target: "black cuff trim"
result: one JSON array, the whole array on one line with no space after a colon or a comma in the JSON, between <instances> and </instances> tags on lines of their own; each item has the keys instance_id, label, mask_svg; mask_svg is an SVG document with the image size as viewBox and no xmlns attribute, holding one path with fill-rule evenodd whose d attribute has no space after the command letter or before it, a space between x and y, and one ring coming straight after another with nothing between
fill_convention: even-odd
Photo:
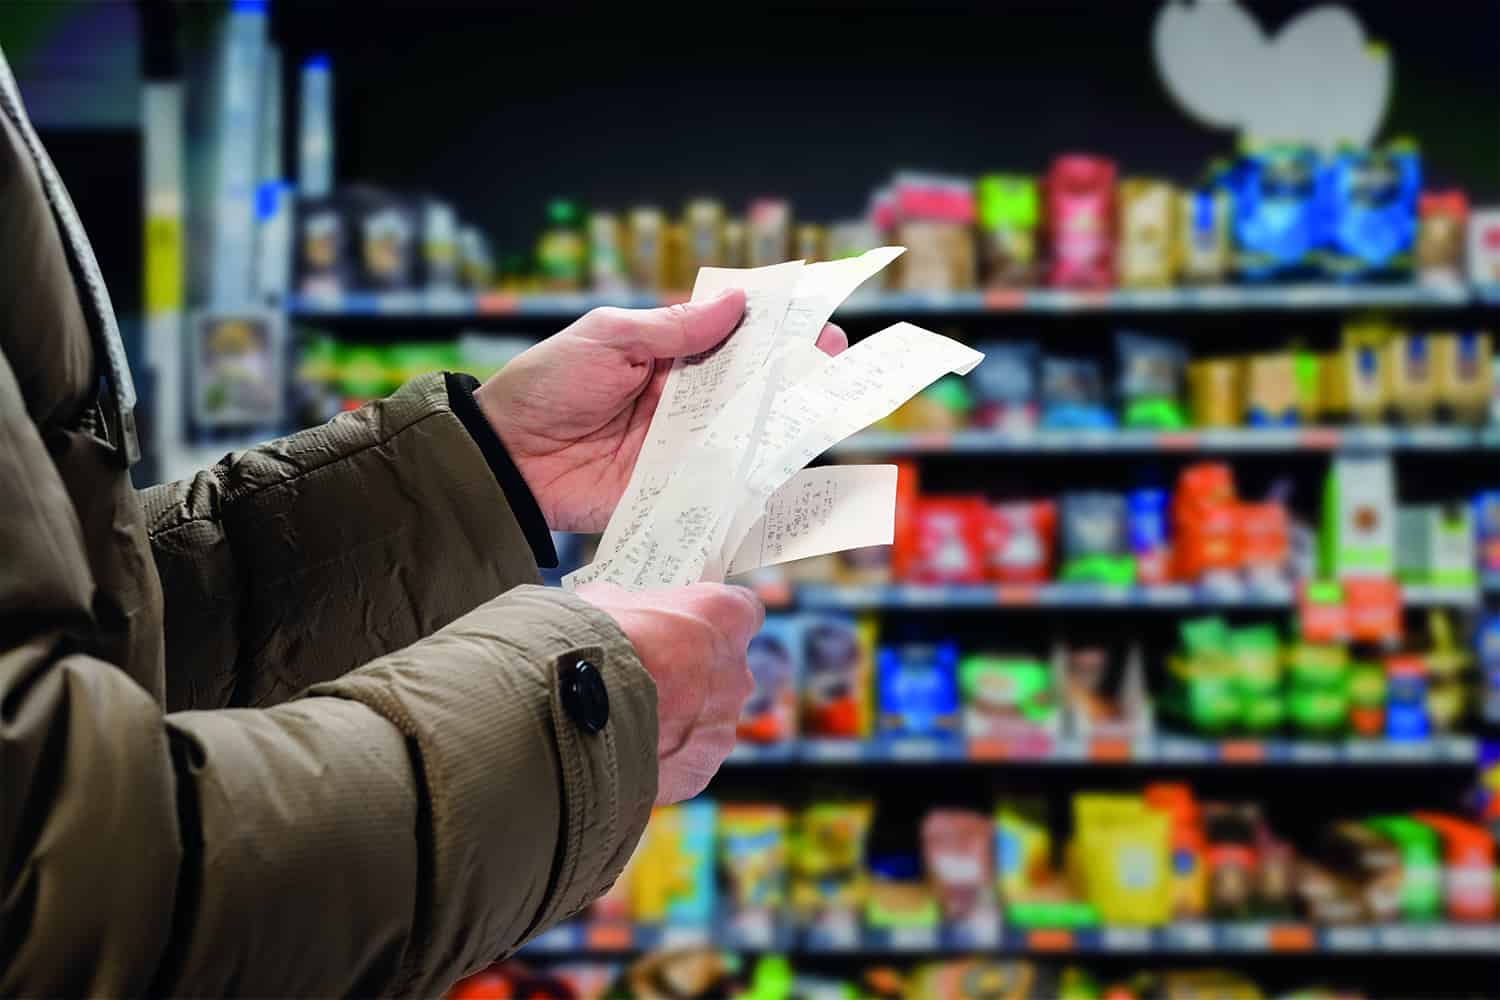
<instances>
[{"instance_id":1,"label":"black cuff trim","mask_svg":"<svg viewBox=\"0 0 1500 1000\"><path fill-rule=\"evenodd\" d=\"M506 497L539 567L554 568L558 566L558 558L550 531L535 498L497 435L473 398L473 392L480 384L472 375L445 372L445 381L450 407L477 445Z\"/></svg>"}]
</instances>

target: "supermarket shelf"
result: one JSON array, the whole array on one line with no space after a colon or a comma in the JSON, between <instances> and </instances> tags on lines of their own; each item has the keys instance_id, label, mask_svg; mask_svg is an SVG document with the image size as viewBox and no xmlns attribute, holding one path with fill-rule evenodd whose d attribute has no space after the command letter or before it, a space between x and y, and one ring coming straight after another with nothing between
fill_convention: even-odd
<instances>
[{"instance_id":1,"label":"supermarket shelf","mask_svg":"<svg viewBox=\"0 0 1500 1000\"><path fill-rule=\"evenodd\" d=\"M1464 307L1476 301L1500 302L1500 292L1489 288L1478 293L1466 287L1431 287L1404 285L1307 285L1104 290L1020 289L942 293L891 292L855 294L838 311L839 316L899 314L913 316L979 312L1073 313L1078 312L1268 309L1315 309L1357 307ZM521 316L571 318L598 306L610 305L643 308L685 300L685 293L571 293L520 295L498 293L430 292L351 293L291 296L287 307L294 316L312 318L359 317L401 317Z\"/></svg>"},{"instance_id":2,"label":"supermarket shelf","mask_svg":"<svg viewBox=\"0 0 1500 1000\"><path fill-rule=\"evenodd\" d=\"M1500 428L1483 429L1450 426L1362 427L1235 428L1164 431L1130 429L1005 431L987 430L900 433L861 432L833 447L835 454L920 454L927 453L982 454L1112 452L1280 453L1294 451L1327 452L1339 450L1380 451L1417 451L1500 450Z\"/></svg>"},{"instance_id":3,"label":"supermarket shelf","mask_svg":"<svg viewBox=\"0 0 1500 1000\"><path fill-rule=\"evenodd\" d=\"M1190 609L1207 608L1242 609L1286 609L1294 606L1296 594L1293 586L1220 588L1178 584L1120 587L1095 584L1053 583L1037 585L866 585L843 586L801 585L794 592L794 605L807 610L1051 608ZM1478 588L1428 585L1407 585L1402 587L1404 604L1409 607L1465 607L1479 603Z\"/></svg>"},{"instance_id":4,"label":"supermarket shelf","mask_svg":"<svg viewBox=\"0 0 1500 1000\"><path fill-rule=\"evenodd\" d=\"M1179 924L1158 928L1033 929L986 927L909 928L878 930L852 927L795 931L782 927L710 929L702 926L615 926L563 925L544 933L524 947L527 954L604 954L711 945L737 950L773 950L798 954L912 954L986 952L1053 954L1284 954L1293 953L1339 955L1483 954L1500 952L1500 924L1387 925L1366 927L1317 927L1301 923L1263 923Z\"/></svg>"},{"instance_id":5,"label":"supermarket shelf","mask_svg":"<svg viewBox=\"0 0 1500 1000\"><path fill-rule=\"evenodd\" d=\"M1450 736L1421 741L1252 739L1209 740L1163 735L1136 739L1104 738L1073 738L1050 740L1045 736L1009 743L1002 741L970 742L912 738L877 740L804 740L772 745L738 744L726 762L731 767L766 767L793 764L832 765L918 765L939 763L985 765L1000 763L1023 765L1120 764L1167 764L1175 766L1251 766L1278 765L1318 767L1383 765L1473 765L1478 759L1478 742L1471 736Z\"/></svg>"}]
</instances>

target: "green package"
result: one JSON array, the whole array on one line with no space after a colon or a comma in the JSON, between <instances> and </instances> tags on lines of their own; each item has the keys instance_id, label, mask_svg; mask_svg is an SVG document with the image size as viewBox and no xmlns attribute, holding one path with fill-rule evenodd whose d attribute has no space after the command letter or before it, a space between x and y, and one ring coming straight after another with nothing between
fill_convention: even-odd
<instances>
[{"instance_id":1,"label":"green package","mask_svg":"<svg viewBox=\"0 0 1500 1000\"><path fill-rule=\"evenodd\" d=\"M1275 691L1281 683L1280 643L1274 625L1263 624L1230 629L1227 636L1227 646L1237 681L1245 694L1253 696Z\"/></svg>"},{"instance_id":2,"label":"green package","mask_svg":"<svg viewBox=\"0 0 1500 1000\"><path fill-rule=\"evenodd\" d=\"M1413 922L1432 922L1443 918L1442 859L1441 841L1437 832L1423 823L1406 816L1394 815L1367 819L1363 825L1395 842L1401 856L1403 873L1400 894L1400 906L1403 919Z\"/></svg>"}]
</instances>

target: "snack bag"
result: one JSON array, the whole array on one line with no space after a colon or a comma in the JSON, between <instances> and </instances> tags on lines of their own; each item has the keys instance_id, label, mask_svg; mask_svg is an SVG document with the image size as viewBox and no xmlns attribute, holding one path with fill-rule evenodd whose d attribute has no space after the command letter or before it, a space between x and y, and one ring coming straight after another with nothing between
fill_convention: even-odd
<instances>
[{"instance_id":1,"label":"snack bag","mask_svg":"<svg viewBox=\"0 0 1500 1000\"><path fill-rule=\"evenodd\" d=\"M1318 158L1312 149L1293 146L1274 146L1242 156L1227 180L1233 196L1234 271L1243 280L1260 281L1311 276L1316 273L1315 256L1319 241Z\"/></svg>"},{"instance_id":2,"label":"snack bag","mask_svg":"<svg viewBox=\"0 0 1500 1000\"><path fill-rule=\"evenodd\" d=\"M1108 288L1114 284L1115 218L1115 164L1108 159L1075 154L1058 157L1053 163L1045 179L1045 212L1050 260L1049 281L1054 286L1076 288Z\"/></svg>"},{"instance_id":3,"label":"snack bag","mask_svg":"<svg viewBox=\"0 0 1500 1000\"><path fill-rule=\"evenodd\" d=\"M1040 372L1040 347L1034 343L988 343L980 346L986 358L969 376L978 399L974 415L976 426L1014 433L1024 433L1036 429L1039 420Z\"/></svg>"},{"instance_id":4,"label":"snack bag","mask_svg":"<svg viewBox=\"0 0 1500 1000\"><path fill-rule=\"evenodd\" d=\"M1056 507L1051 501L1020 501L994 504L990 507L984 542L988 579L1004 583L1042 583L1050 579L1056 544Z\"/></svg>"},{"instance_id":5,"label":"snack bag","mask_svg":"<svg viewBox=\"0 0 1500 1000\"><path fill-rule=\"evenodd\" d=\"M771 615L766 618L761 630L750 642L747 657L756 688L742 712L737 731L738 739L759 744L781 743L795 738L797 732L798 690L803 652L800 620L790 615Z\"/></svg>"},{"instance_id":6,"label":"snack bag","mask_svg":"<svg viewBox=\"0 0 1500 1000\"><path fill-rule=\"evenodd\" d=\"M983 814L971 811L938 809L928 813L923 822L921 833L927 879L938 899L944 921L955 924L995 918L993 857L991 824Z\"/></svg>"},{"instance_id":7,"label":"snack bag","mask_svg":"<svg viewBox=\"0 0 1500 1000\"><path fill-rule=\"evenodd\" d=\"M1222 180L1227 174L1227 165L1217 164L1210 167L1209 179L1197 188L1180 194L1177 201L1178 218L1176 232L1179 242L1178 261L1185 281L1196 284L1218 284L1224 281L1230 269L1230 230L1232 199Z\"/></svg>"},{"instance_id":8,"label":"snack bag","mask_svg":"<svg viewBox=\"0 0 1500 1000\"><path fill-rule=\"evenodd\" d=\"M1418 200L1418 227L1416 241L1416 262L1419 280L1424 284L1448 286L1461 284L1464 279L1464 238L1468 215L1468 198L1460 189L1422 193Z\"/></svg>"},{"instance_id":9,"label":"snack bag","mask_svg":"<svg viewBox=\"0 0 1500 1000\"><path fill-rule=\"evenodd\" d=\"M1100 493L1071 493L1063 495L1060 502L1060 532L1062 540L1062 564L1060 574L1061 580L1122 585L1132 583L1135 567L1129 552L1125 499L1118 494Z\"/></svg>"},{"instance_id":10,"label":"snack bag","mask_svg":"<svg viewBox=\"0 0 1500 1000\"><path fill-rule=\"evenodd\" d=\"M1411 143L1396 143L1384 150L1342 149L1326 162L1320 177L1327 245L1323 258L1324 267L1333 277L1346 280L1411 277L1417 221L1417 198L1420 187L1420 156Z\"/></svg>"},{"instance_id":11,"label":"snack bag","mask_svg":"<svg viewBox=\"0 0 1500 1000\"><path fill-rule=\"evenodd\" d=\"M999 895L1006 905L1035 898L1051 879L1052 867L1052 842L1046 819L1046 804L1043 799L1003 801L997 806L994 818L995 852L995 868Z\"/></svg>"},{"instance_id":12,"label":"snack bag","mask_svg":"<svg viewBox=\"0 0 1500 1000\"><path fill-rule=\"evenodd\" d=\"M1055 357L1046 357L1042 363L1042 427L1052 429L1097 429L1113 427L1116 421L1106 405L1106 395L1102 373L1098 364L1092 360Z\"/></svg>"},{"instance_id":13,"label":"snack bag","mask_svg":"<svg viewBox=\"0 0 1500 1000\"><path fill-rule=\"evenodd\" d=\"M1128 288L1155 288L1171 286L1178 272L1177 243L1174 230L1177 217L1175 212L1177 191L1170 183L1154 179L1127 178L1119 185L1119 234L1118 265L1120 286Z\"/></svg>"},{"instance_id":14,"label":"snack bag","mask_svg":"<svg viewBox=\"0 0 1500 1000\"><path fill-rule=\"evenodd\" d=\"M876 626L873 619L865 618L857 622L848 616L820 615L804 619L802 632L804 681L802 711L803 731L808 738L862 739L868 737L871 727L871 680Z\"/></svg>"},{"instance_id":15,"label":"snack bag","mask_svg":"<svg viewBox=\"0 0 1500 1000\"><path fill-rule=\"evenodd\" d=\"M713 801L698 799L654 809L644 837L639 848L632 877L633 910L636 921L643 923L668 923L706 926L713 916L716 902L713 845L716 811Z\"/></svg>"},{"instance_id":16,"label":"snack bag","mask_svg":"<svg viewBox=\"0 0 1500 1000\"><path fill-rule=\"evenodd\" d=\"M1058 701L1052 685L1050 668L1045 662L1031 657L970 654L959 663L959 678L963 701L964 733L968 740L1022 744L1055 731L1059 715Z\"/></svg>"},{"instance_id":17,"label":"snack bag","mask_svg":"<svg viewBox=\"0 0 1500 1000\"><path fill-rule=\"evenodd\" d=\"M962 584L978 583L984 580L986 568L984 529L990 515L988 505L980 497L947 497L920 499L916 508L916 557L909 569L911 580L919 583Z\"/></svg>"},{"instance_id":18,"label":"snack bag","mask_svg":"<svg viewBox=\"0 0 1500 1000\"><path fill-rule=\"evenodd\" d=\"M787 901L787 885L789 820L785 807L772 804L726 804L720 809L718 835L720 867L729 890L728 908L732 919L750 919L767 920L776 916Z\"/></svg>"},{"instance_id":19,"label":"snack bag","mask_svg":"<svg viewBox=\"0 0 1500 1000\"><path fill-rule=\"evenodd\" d=\"M1122 403L1122 421L1125 426L1158 429L1178 429L1187 425L1181 402L1183 375L1186 353L1180 345L1166 340L1126 332L1115 335L1119 375L1119 393Z\"/></svg>"},{"instance_id":20,"label":"snack bag","mask_svg":"<svg viewBox=\"0 0 1500 1000\"><path fill-rule=\"evenodd\" d=\"M867 882L864 864L865 848L873 809L869 802L831 802L811 805L799 817L791 846L792 872L792 902L799 919L806 925L826 921L853 921L863 903Z\"/></svg>"},{"instance_id":21,"label":"snack bag","mask_svg":"<svg viewBox=\"0 0 1500 1000\"><path fill-rule=\"evenodd\" d=\"M959 734L959 701L957 685L957 644L951 641L936 643L908 643L897 646L882 646L877 653L877 672L880 733L887 736L952 738Z\"/></svg>"},{"instance_id":22,"label":"snack bag","mask_svg":"<svg viewBox=\"0 0 1500 1000\"><path fill-rule=\"evenodd\" d=\"M1037 181L1032 176L992 174L980 178L977 187L977 199L981 260L986 285L990 287L1027 287L1035 282L1037 266L1037 239L1041 205Z\"/></svg>"}]
</instances>

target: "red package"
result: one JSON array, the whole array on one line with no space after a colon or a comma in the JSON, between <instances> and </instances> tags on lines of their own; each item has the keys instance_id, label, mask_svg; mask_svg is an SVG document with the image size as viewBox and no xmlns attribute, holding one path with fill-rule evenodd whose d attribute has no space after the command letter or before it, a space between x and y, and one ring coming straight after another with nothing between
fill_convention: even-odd
<instances>
[{"instance_id":1,"label":"red package","mask_svg":"<svg viewBox=\"0 0 1500 1000\"><path fill-rule=\"evenodd\" d=\"M1221 463L1199 463L1182 470L1172 502L1173 552L1176 577L1194 582L1210 572L1236 569L1240 566L1239 519L1232 474L1228 466Z\"/></svg>"},{"instance_id":2,"label":"red package","mask_svg":"<svg viewBox=\"0 0 1500 1000\"><path fill-rule=\"evenodd\" d=\"M918 470L914 462L897 462L897 486L893 528L893 545L891 555L891 573L894 580L906 580L912 578L912 568L917 559L916 508L920 500Z\"/></svg>"},{"instance_id":3,"label":"red package","mask_svg":"<svg viewBox=\"0 0 1500 1000\"><path fill-rule=\"evenodd\" d=\"M912 582L943 584L966 584L982 582L985 574L984 528L989 516L988 504L980 497L922 498L915 507L915 558L908 577Z\"/></svg>"},{"instance_id":4,"label":"red package","mask_svg":"<svg viewBox=\"0 0 1500 1000\"><path fill-rule=\"evenodd\" d=\"M1022 501L992 505L990 509L985 532L985 549L989 579L1004 583L1043 583L1051 578L1056 542L1056 507L1051 501Z\"/></svg>"},{"instance_id":5,"label":"red package","mask_svg":"<svg viewBox=\"0 0 1500 1000\"><path fill-rule=\"evenodd\" d=\"M1115 192L1116 170L1113 161L1100 157L1075 154L1057 157L1044 180L1045 211L1050 259L1050 283L1057 286L1080 288L1109 288L1114 284L1115 218Z\"/></svg>"},{"instance_id":6,"label":"red package","mask_svg":"<svg viewBox=\"0 0 1500 1000\"><path fill-rule=\"evenodd\" d=\"M1290 550L1288 513L1282 504L1274 502L1247 503L1241 502L1236 507L1237 546L1241 565L1247 569L1280 571L1287 565Z\"/></svg>"}]
</instances>

